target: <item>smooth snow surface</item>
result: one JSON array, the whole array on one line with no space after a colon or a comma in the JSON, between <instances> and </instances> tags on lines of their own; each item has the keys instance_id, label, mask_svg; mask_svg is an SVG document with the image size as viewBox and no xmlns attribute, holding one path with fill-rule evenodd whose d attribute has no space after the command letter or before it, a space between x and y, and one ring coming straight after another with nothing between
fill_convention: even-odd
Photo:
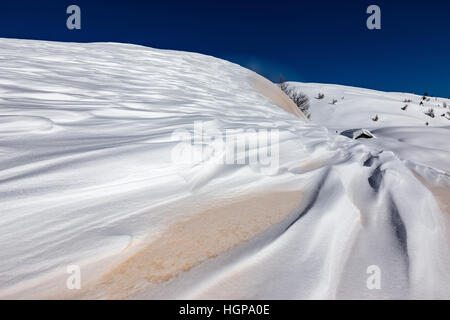
<instances>
[{"instance_id":1,"label":"smooth snow surface","mask_svg":"<svg viewBox=\"0 0 450 320\"><path fill-rule=\"evenodd\" d=\"M351 87L351 102L341 88L331 87L345 97L336 104L334 114L321 122L316 120L334 113L321 111L313 105L312 121L302 120L302 114L292 110L282 93L252 72L232 63L199 54L158 50L133 45L106 43L82 44L0 39L0 298L247 298L251 299L417 298L450 298L448 215L438 196L446 195L445 179L448 175L448 141L441 137L442 148L433 148L433 154L406 156L423 140L407 129L425 122L418 110L411 117L415 122L401 128L371 127L372 121L360 122L355 129L369 129L381 144L370 145L351 139L339 133L353 127L336 125L340 106L348 105L375 110L404 95L374 92ZM201 121L205 134L213 135L231 129L252 140L251 130L279 130L279 140L270 140L270 148L280 151L276 166L259 163L220 164L211 156L204 162L177 163L173 159L173 151L179 144L172 134L178 130L194 134L195 121ZM81 266L81 290L70 290L65 287L70 264ZM367 288L368 270L373 264L381 270L381 289ZM432 120L424 132L432 139L438 135L431 126L448 125L444 117ZM394 123L404 115L399 111L389 121ZM256 151L253 143L247 150L247 156ZM442 134L448 134L448 127L441 127ZM381 124L385 114L378 110ZM241 150L235 157L245 158Z\"/></svg>"}]
</instances>

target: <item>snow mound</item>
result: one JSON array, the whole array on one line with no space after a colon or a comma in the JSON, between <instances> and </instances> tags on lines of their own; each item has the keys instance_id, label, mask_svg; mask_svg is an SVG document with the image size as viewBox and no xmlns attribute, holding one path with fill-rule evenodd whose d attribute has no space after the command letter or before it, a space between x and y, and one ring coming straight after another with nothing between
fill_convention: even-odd
<instances>
[{"instance_id":1,"label":"snow mound","mask_svg":"<svg viewBox=\"0 0 450 320\"><path fill-rule=\"evenodd\" d=\"M215 58L193 53L158 50L132 45L109 43L82 44L0 39L0 279L0 298L285 298L289 299L312 298L449 298L449 245L443 210L433 192L392 152L351 140L320 124L306 121L278 89L254 73L237 65ZM251 142L243 150L232 148L215 154L210 150L219 140L204 140L190 148L176 139L179 134L197 138L198 127L205 136L216 137L230 130L226 136ZM81 290L67 289L67 266L81 266ZM381 288L375 289L366 284L374 265L381 271ZM255 143L255 132L277 133L266 146ZM373 93L353 88L355 100L371 99ZM261 149L270 151L271 158L261 161ZM216 161L230 156L234 156L232 164ZM384 135L360 122L378 137ZM246 161L257 153L259 162Z\"/></svg>"}]
</instances>

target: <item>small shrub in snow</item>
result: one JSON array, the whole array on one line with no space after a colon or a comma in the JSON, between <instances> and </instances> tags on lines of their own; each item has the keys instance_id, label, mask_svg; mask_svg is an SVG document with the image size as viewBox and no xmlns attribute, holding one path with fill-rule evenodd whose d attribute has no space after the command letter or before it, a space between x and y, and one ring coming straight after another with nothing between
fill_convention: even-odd
<instances>
[{"instance_id":1,"label":"small shrub in snow","mask_svg":"<svg viewBox=\"0 0 450 320\"><path fill-rule=\"evenodd\" d=\"M413 101L410 99L406 99L402 102L409 103Z\"/></svg>"},{"instance_id":2,"label":"small shrub in snow","mask_svg":"<svg viewBox=\"0 0 450 320\"><path fill-rule=\"evenodd\" d=\"M332 99L334 100L330 101L330 105L331 103L333 105L337 103L339 101L336 99Z\"/></svg>"},{"instance_id":3,"label":"small shrub in snow","mask_svg":"<svg viewBox=\"0 0 450 320\"><path fill-rule=\"evenodd\" d=\"M293 90L292 89L289 95L288 95L293 101L297 106L304 114L307 118L310 118L309 107L309 101L308 97L304 94L300 92L297 92Z\"/></svg>"},{"instance_id":4,"label":"small shrub in snow","mask_svg":"<svg viewBox=\"0 0 450 320\"><path fill-rule=\"evenodd\" d=\"M420 105L424 106L422 105L424 105L422 101L421 100Z\"/></svg>"},{"instance_id":5,"label":"small shrub in snow","mask_svg":"<svg viewBox=\"0 0 450 320\"><path fill-rule=\"evenodd\" d=\"M280 83L279 85L281 90L292 100L308 119L310 118L309 107L309 99L304 93L300 92L298 92L293 88L287 84L283 76L281 74L280 76Z\"/></svg>"},{"instance_id":6,"label":"small shrub in snow","mask_svg":"<svg viewBox=\"0 0 450 320\"><path fill-rule=\"evenodd\" d=\"M436 117L435 116L433 108L430 108L425 114L431 117L432 118Z\"/></svg>"},{"instance_id":7,"label":"small shrub in snow","mask_svg":"<svg viewBox=\"0 0 450 320\"><path fill-rule=\"evenodd\" d=\"M400 109L405 110L406 110L408 106L407 103L405 106Z\"/></svg>"},{"instance_id":8,"label":"small shrub in snow","mask_svg":"<svg viewBox=\"0 0 450 320\"><path fill-rule=\"evenodd\" d=\"M450 112L448 112L447 111L446 116L445 118L449 120L450 120Z\"/></svg>"},{"instance_id":9,"label":"small shrub in snow","mask_svg":"<svg viewBox=\"0 0 450 320\"><path fill-rule=\"evenodd\" d=\"M316 99L322 99L326 96L322 93L318 93L318 97L317 95Z\"/></svg>"},{"instance_id":10,"label":"small shrub in snow","mask_svg":"<svg viewBox=\"0 0 450 320\"><path fill-rule=\"evenodd\" d=\"M374 121L378 121L379 119L378 115L377 115L373 118L371 119Z\"/></svg>"}]
</instances>

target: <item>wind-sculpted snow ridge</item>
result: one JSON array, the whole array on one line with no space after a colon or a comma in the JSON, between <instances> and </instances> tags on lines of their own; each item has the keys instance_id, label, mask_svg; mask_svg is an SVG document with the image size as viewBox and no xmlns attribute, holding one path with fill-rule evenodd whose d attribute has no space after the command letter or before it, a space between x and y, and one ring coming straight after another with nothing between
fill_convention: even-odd
<instances>
[{"instance_id":1,"label":"wind-sculpted snow ridge","mask_svg":"<svg viewBox=\"0 0 450 320\"><path fill-rule=\"evenodd\" d=\"M276 87L254 73L237 65L215 58L193 53L158 50L134 45L107 43L82 44L0 39L0 298L152 298L338 299L343 298L449 298L449 244L443 211L433 193L393 152L360 143L305 119ZM197 137L199 127L203 136L249 140L244 149L222 149L222 153L210 152L220 139L204 140L198 145L180 144L179 136ZM69 290L67 266L81 267L81 288ZM374 267L380 271L380 288L374 288L367 282ZM254 137L259 132L272 136L265 145ZM222 163L231 154L236 163ZM269 151L270 157L263 158L260 150ZM249 161L257 153L259 162Z\"/></svg>"}]
</instances>

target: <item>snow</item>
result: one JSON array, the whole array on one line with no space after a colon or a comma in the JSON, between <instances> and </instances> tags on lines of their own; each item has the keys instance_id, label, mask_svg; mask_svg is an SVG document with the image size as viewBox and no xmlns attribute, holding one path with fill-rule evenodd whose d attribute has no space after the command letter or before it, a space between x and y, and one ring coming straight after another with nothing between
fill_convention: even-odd
<instances>
[{"instance_id":1,"label":"snow","mask_svg":"<svg viewBox=\"0 0 450 320\"><path fill-rule=\"evenodd\" d=\"M430 184L449 184L450 160L450 146L448 139L450 128L450 99L437 97L427 97L425 101L422 96L406 93L390 93L373 90L350 87L339 85L292 82L290 85L310 96L312 121L327 127L331 131L337 132L350 137L362 130L368 129L377 139L368 139L360 142L379 150L392 151L413 171L419 171L427 177ZM434 111L436 117L432 118L425 114L431 107ZM314 98L319 92L325 94L325 99L319 100ZM333 99L339 100L336 104L331 105L327 102ZM380 116L378 121L373 121L372 118L376 115ZM403 111L405 105L409 106Z\"/></svg>"},{"instance_id":2,"label":"snow","mask_svg":"<svg viewBox=\"0 0 450 320\"><path fill-rule=\"evenodd\" d=\"M432 186L445 188L448 175L448 144L443 137L448 131L448 120L440 116L443 99L425 101L426 107L433 105L437 116L433 119L423 114L417 96L330 85L294 84L311 96L312 121L305 120L276 87L254 73L235 64L200 54L153 49L134 45L111 43L86 44L0 39L0 298L236 298L263 299L418 298L450 298L448 215ZM203 156L203 161L174 162L173 153L178 144L173 132L195 134L200 121L204 134L212 136L232 130L235 137L252 139L254 131L277 131L278 139L271 139L266 148L279 151L279 157L272 163L220 163L216 154L208 153L215 144L207 143L188 150ZM68 265L81 265L82 285L80 290L66 289ZM381 290L367 288L367 268L374 265L381 269ZM338 133L350 129L369 129L376 138L353 140ZM246 150L237 150L236 161L258 153L257 146L250 144ZM415 100L406 111L399 110L405 97ZM326 97L319 101L312 97L322 90ZM339 99L335 105L327 104L332 95ZM381 118L376 124L370 118L376 114ZM234 150L224 149L222 155L234 154Z\"/></svg>"}]
</instances>

